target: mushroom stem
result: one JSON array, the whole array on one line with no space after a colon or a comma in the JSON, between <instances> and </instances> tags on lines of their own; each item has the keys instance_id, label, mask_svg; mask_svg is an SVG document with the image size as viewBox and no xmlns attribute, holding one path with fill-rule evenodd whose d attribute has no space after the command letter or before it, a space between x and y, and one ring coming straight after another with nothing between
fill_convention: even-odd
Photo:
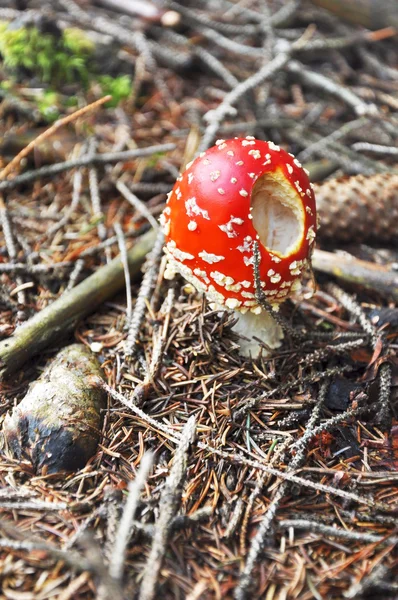
<instances>
[{"instance_id":1,"label":"mushroom stem","mask_svg":"<svg viewBox=\"0 0 398 600\"><path fill-rule=\"evenodd\" d=\"M263 347L263 355L268 356L272 354L271 350L279 347L284 336L282 328L268 312L263 311L259 314L255 314L251 312L243 313L236 311L234 315L238 317L238 321L233 325L232 330L241 336L243 336L240 343L239 353L244 356L256 358ZM264 348L260 342L253 338L254 336L260 340L266 347Z\"/></svg>"}]
</instances>

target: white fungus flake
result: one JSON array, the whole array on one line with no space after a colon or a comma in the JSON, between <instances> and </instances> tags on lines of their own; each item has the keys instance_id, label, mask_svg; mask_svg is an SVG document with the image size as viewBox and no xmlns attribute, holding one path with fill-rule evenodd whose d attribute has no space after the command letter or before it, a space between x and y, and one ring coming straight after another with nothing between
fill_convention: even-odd
<instances>
[{"instance_id":1,"label":"white fungus flake","mask_svg":"<svg viewBox=\"0 0 398 600\"><path fill-rule=\"evenodd\" d=\"M230 286L234 284L234 280L233 278L222 273L218 271L211 271L210 276L218 285L222 287L226 286Z\"/></svg>"},{"instance_id":2,"label":"white fungus flake","mask_svg":"<svg viewBox=\"0 0 398 600\"><path fill-rule=\"evenodd\" d=\"M237 245L237 250L242 253L251 251L252 243L252 239L248 240L245 238L242 245L238 246Z\"/></svg>"},{"instance_id":3,"label":"white fungus flake","mask_svg":"<svg viewBox=\"0 0 398 600\"><path fill-rule=\"evenodd\" d=\"M219 170L215 170L217 171L211 171L210 173L210 177L211 181L215 181L220 177L221 173Z\"/></svg>"},{"instance_id":4,"label":"white fungus flake","mask_svg":"<svg viewBox=\"0 0 398 600\"><path fill-rule=\"evenodd\" d=\"M240 195L244 197L247 197L249 195L247 191L245 189L241 189L239 192Z\"/></svg>"},{"instance_id":5,"label":"white fungus flake","mask_svg":"<svg viewBox=\"0 0 398 600\"><path fill-rule=\"evenodd\" d=\"M238 179L237 181L237 178L233 177L230 179L230 182L234 184L237 183Z\"/></svg>"},{"instance_id":6,"label":"white fungus flake","mask_svg":"<svg viewBox=\"0 0 398 600\"><path fill-rule=\"evenodd\" d=\"M188 184L191 184L194 178L194 177L193 173L189 173L188 176Z\"/></svg>"},{"instance_id":7,"label":"white fungus flake","mask_svg":"<svg viewBox=\"0 0 398 600\"><path fill-rule=\"evenodd\" d=\"M248 266L252 266L254 263L254 256L249 257L245 256L244 255L243 260L245 265Z\"/></svg>"},{"instance_id":8,"label":"white fungus flake","mask_svg":"<svg viewBox=\"0 0 398 600\"><path fill-rule=\"evenodd\" d=\"M314 225L310 226L307 232L306 239L310 241L311 244L314 240L316 236L314 229Z\"/></svg>"},{"instance_id":9,"label":"white fungus flake","mask_svg":"<svg viewBox=\"0 0 398 600\"><path fill-rule=\"evenodd\" d=\"M253 149L248 152L249 155L253 156L254 160L255 158L256 160L261 158L261 154L259 150L258 150Z\"/></svg>"},{"instance_id":10,"label":"white fungus flake","mask_svg":"<svg viewBox=\"0 0 398 600\"><path fill-rule=\"evenodd\" d=\"M205 219L210 220L210 218L207 210L201 209L198 205L195 197L191 197L193 198L190 198L185 201L186 213L188 217L201 216Z\"/></svg>"},{"instance_id":11,"label":"white fungus flake","mask_svg":"<svg viewBox=\"0 0 398 600\"><path fill-rule=\"evenodd\" d=\"M197 228L197 223L194 221L190 221L187 226L189 231L195 231Z\"/></svg>"},{"instance_id":12,"label":"white fungus flake","mask_svg":"<svg viewBox=\"0 0 398 600\"><path fill-rule=\"evenodd\" d=\"M242 140L242 145L243 147L251 145L255 145L256 142L252 140Z\"/></svg>"},{"instance_id":13,"label":"white fungus flake","mask_svg":"<svg viewBox=\"0 0 398 600\"><path fill-rule=\"evenodd\" d=\"M281 280L281 275L278 273L277 273L269 278L272 283L279 283Z\"/></svg>"},{"instance_id":14,"label":"white fungus flake","mask_svg":"<svg viewBox=\"0 0 398 600\"><path fill-rule=\"evenodd\" d=\"M225 256L217 255L212 253L208 253L208 252L204 250L200 252L199 251L198 256L205 262L209 264L212 264L225 260Z\"/></svg>"},{"instance_id":15,"label":"white fungus flake","mask_svg":"<svg viewBox=\"0 0 398 600\"><path fill-rule=\"evenodd\" d=\"M233 310L241 306L242 302L239 300L235 298L227 298L225 301L225 305L229 308Z\"/></svg>"},{"instance_id":16,"label":"white fungus flake","mask_svg":"<svg viewBox=\"0 0 398 600\"><path fill-rule=\"evenodd\" d=\"M229 238L237 237L238 233L234 230L233 226L234 224L238 225L242 225L244 223L243 219L237 217L231 216L229 221L226 223L218 226L220 230L227 234Z\"/></svg>"},{"instance_id":17,"label":"white fungus flake","mask_svg":"<svg viewBox=\"0 0 398 600\"><path fill-rule=\"evenodd\" d=\"M220 188L217 189L217 190L220 195L224 195L225 194L225 190L224 189L220 187Z\"/></svg>"},{"instance_id":18,"label":"white fungus flake","mask_svg":"<svg viewBox=\"0 0 398 600\"><path fill-rule=\"evenodd\" d=\"M293 172L293 168L290 164L286 164L287 170L289 174L292 174Z\"/></svg>"},{"instance_id":19,"label":"white fungus flake","mask_svg":"<svg viewBox=\"0 0 398 600\"><path fill-rule=\"evenodd\" d=\"M235 163L237 166L242 166L244 165L244 161L240 160Z\"/></svg>"},{"instance_id":20,"label":"white fungus flake","mask_svg":"<svg viewBox=\"0 0 398 600\"><path fill-rule=\"evenodd\" d=\"M269 141L268 144L268 146L271 150L276 151L280 151L280 147L272 142L273 141Z\"/></svg>"}]
</instances>

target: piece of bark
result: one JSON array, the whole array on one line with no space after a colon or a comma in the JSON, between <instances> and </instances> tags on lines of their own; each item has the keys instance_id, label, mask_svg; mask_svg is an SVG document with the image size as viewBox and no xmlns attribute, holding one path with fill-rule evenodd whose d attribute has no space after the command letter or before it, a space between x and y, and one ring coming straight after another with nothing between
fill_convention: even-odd
<instances>
[{"instance_id":1,"label":"piece of bark","mask_svg":"<svg viewBox=\"0 0 398 600\"><path fill-rule=\"evenodd\" d=\"M12 336L0 342L0 379L14 372L33 356L67 333L82 318L93 311L102 303L116 294L125 284L124 269L121 261L118 256L109 264L100 268L70 291L64 294L24 324L17 328ZM142 265L147 254L152 248L156 235L156 231L152 230L140 237L128 254L128 261L130 273L133 278L138 276Z\"/></svg>"},{"instance_id":2,"label":"piece of bark","mask_svg":"<svg viewBox=\"0 0 398 600\"><path fill-rule=\"evenodd\" d=\"M37 473L53 473L61 471L73 471L83 467L96 451L100 434L101 412L106 406L106 393L101 386L102 374L97 358L88 348L80 344L72 344L59 352L37 381L32 384L23 400L13 410L11 414L6 416L3 426L3 434L9 450L14 457L20 460L26 458L30 460Z\"/></svg>"},{"instance_id":3,"label":"piece of bark","mask_svg":"<svg viewBox=\"0 0 398 600\"><path fill-rule=\"evenodd\" d=\"M331 179L321 184L316 184L314 188L320 224L318 238L327 241L335 241L355 243L366 241L375 241L379 244L398 242L397 224L398 220L398 173L382 173L370 176L359 175L346 178Z\"/></svg>"}]
</instances>

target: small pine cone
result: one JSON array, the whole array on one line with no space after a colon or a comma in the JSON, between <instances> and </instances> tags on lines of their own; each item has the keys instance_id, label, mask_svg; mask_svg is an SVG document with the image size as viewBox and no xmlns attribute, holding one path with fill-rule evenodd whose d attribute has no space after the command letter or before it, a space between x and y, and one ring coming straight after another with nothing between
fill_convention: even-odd
<instances>
[{"instance_id":1,"label":"small pine cone","mask_svg":"<svg viewBox=\"0 0 398 600\"><path fill-rule=\"evenodd\" d=\"M373 241L379 243L398 241L398 174L383 173L370 176L359 175L347 178L335 179L314 186L320 225L318 235L321 240L330 241L334 240L342 242L366 242Z\"/></svg>"}]
</instances>

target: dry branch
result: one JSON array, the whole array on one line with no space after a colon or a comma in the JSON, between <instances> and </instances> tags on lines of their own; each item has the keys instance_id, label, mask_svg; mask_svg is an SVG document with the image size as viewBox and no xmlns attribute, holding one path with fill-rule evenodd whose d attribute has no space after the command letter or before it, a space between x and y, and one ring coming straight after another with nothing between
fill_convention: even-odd
<instances>
[{"instance_id":1,"label":"dry branch","mask_svg":"<svg viewBox=\"0 0 398 600\"><path fill-rule=\"evenodd\" d=\"M0 342L0 377L7 376L22 366L26 361L57 340L75 325L80 319L96 309L99 305L117 293L124 286L124 272L121 258L117 257L108 265L102 267L73 289L63 295L16 330L13 336ZM138 277L144 259L153 246L155 236L155 232L149 232L140 238L128 253L128 263L132 277Z\"/></svg>"}]
</instances>

